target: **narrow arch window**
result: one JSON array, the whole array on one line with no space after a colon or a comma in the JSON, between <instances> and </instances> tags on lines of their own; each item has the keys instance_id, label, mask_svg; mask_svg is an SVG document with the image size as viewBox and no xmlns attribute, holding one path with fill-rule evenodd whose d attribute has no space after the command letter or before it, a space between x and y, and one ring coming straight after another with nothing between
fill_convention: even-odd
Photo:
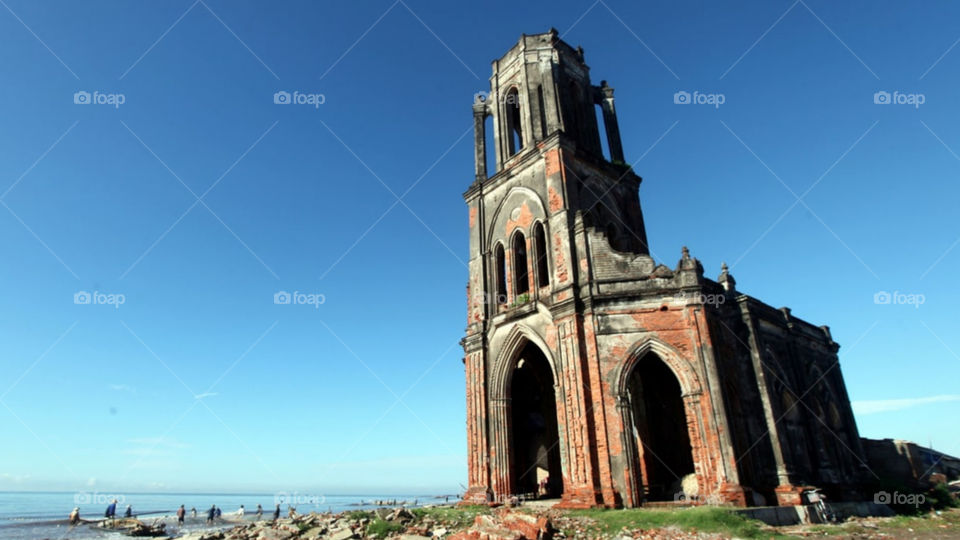
<instances>
[{"instance_id":1,"label":"narrow arch window","mask_svg":"<svg viewBox=\"0 0 960 540\"><path fill-rule=\"evenodd\" d=\"M547 127L544 96L542 85L538 85L537 90L538 103L541 138L546 138L547 134Z\"/></svg>"},{"instance_id":2,"label":"narrow arch window","mask_svg":"<svg viewBox=\"0 0 960 540\"><path fill-rule=\"evenodd\" d=\"M518 296L529 292L529 286L526 242L523 234L518 232L514 237L512 249L513 249L514 275L516 286L516 293Z\"/></svg>"},{"instance_id":3,"label":"narrow arch window","mask_svg":"<svg viewBox=\"0 0 960 540\"><path fill-rule=\"evenodd\" d=\"M543 224L539 222L534 225L534 246L536 261L537 283L538 287L543 287L549 285L549 273L547 261L547 254L545 234Z\"/></svg>"},{"instance_id":4,"label":"narrow arch window","mask_svg":"<svg viewBox=\"0 0 960 540\"><path fill-rule=\"evenodd\" d=\"M507 126L508 152L511 157L522 149L523 145L522 127L520 109L519 94L517 88L511 88L507 93L505 99L505 114L507 122Z\"/></svg>"},{"instance_id":5,"label":"narrow arch window","mask_svg":"<svg viewBox=\"0 0 960 540\"><path fill-rule=\"evenodd\" d=\"M502 244L498 243L495 249L496 288L495 292L497 304L505 304L507 300L506 273L505 252Z\"/></svg>"}]
</instances>

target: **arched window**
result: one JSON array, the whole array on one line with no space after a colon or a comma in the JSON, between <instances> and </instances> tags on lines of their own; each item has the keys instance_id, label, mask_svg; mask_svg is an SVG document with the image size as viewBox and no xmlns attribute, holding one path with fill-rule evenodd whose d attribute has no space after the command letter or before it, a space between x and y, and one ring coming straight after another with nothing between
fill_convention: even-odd
<instances>
[{"instance_id":1,"label":"arched window","mask_svg":"<svg viewBox=\"0 0 960 540\"><path fill-rule=\"evenodd\" d=\"M547 252L544 228L542 223L537 222L534 227L534 246L536 261L537 283L538 287L543 287L549 285L549 273L547 261Z\"/></svg>"},{"instance_id":2,"label":"arched window","mask_svg":"<svg viewBox=\"0 0 960 540\"><path fill-rule=\"evenodd\" d=\"M505 254L504 249L502 244L498 243L495 249L496 288L495 292L497 304L505 304L507 300L506 271Z\"/></svg>"},{"instance_id":3,"label":"arched window","mask_svg":"<svg viewBox=\"0 0 960 540\"><path fill-rule=\"evenodd\" d=\"M521 150L523 146L522 126L521 119L519 94L517 88L512 88L506 93L504 104L505 114L507 125L508 155L512 156Z\"/></svg>"},{"instance_id":4,"label":"arched window","mask_svg":"<svg viewBox=\"0 0 960 540\"><path fill-rule=\"evenodd\" d=\"M519 232L514 236L512 249L516 295L518 296L529 292L529 285L527 261L527 252L525 239L523 234Z\"/></svg>"}]
</instances>

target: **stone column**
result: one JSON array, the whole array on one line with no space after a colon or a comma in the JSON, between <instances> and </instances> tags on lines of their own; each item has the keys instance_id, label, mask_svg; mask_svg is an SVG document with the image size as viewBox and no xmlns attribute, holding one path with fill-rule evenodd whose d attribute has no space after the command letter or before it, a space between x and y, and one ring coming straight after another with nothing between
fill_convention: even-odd
<instances>
[{"instance_id":1,"label":"stone column","mask_svg":"<svg viewBox=\"0 0 960 540\"><path fill-rule=\"evenodd\" d=\"M490 496L490 465L488 441L486 376L482 349L468 352L465 358L467 393L467 442L468 464L468 489L463 498L465 502L472 504L485 504Z\"/></svg>"},{"instance_id":2,"label":"stone column","mask_svg":"<svg viewBox=\"0 0 960 540\"><path fill-rule=\"evenodd\" d=\"M698 399L701 404L701 420L705 430L705 439L701 442L711 457L712 476L719 484L719 494L725 502L740 506L746 506L745 492L739 482L739 476L730 429L729 420L723 400L719 374L705 311L696 307L691 315L691 326L696 338L696 347L699 362L704 372L703 388L704 396Z\"/></svg>"},{"instance_id":3,"label":"stone column","mask_svg":"<svg viewBox=\"0 0 960 540\"><path fill-rule=\"evenodd\" d=\"M601 81L600 92L601 107L611 161L618 162L624 162L624 156L618 123L617 117L614 104L614 89L608 86L606 81Z\"/></svg>"},{"instance_id":4,"label":"stone column","mask_svg":"<svg viewBox=\"0 0 960 540\"><path fill-rule=\"evenodd\" d=\"M486 156L486 145L485 120L488 113L486 104L482 97L478 96L473 105L474 126L475 138L475 167L476 181L481 182L487 179Z\"/></svg>"},{"instance_id":5,"label":"stone column","mask_svg":"<svg viewBox=\"0 0 960 540\"><path fill-rule=\"evenodd\" d=\"M792 505L801 504L799 489L791 484L790 478L791 474L786 464L777 419L772 405L771 398L779 400L779 396L771 396L771 388L767 381L767 374L763 367L763 360L755 322L749 310L748 299L744 296L738 299L742 318L748 331L748 338L753 368L762 405L764 417L775 463L778 484L775 490L779 505Z\"/></svg>"},{"instance_id":6,"label":"stone column","mask_svg":"<svg viewBox=\"0 0 960 540\"><path fill-rule=\"evenodd\" d=\"M620 435L623 452L622 458L625 492L623 496L623 505L627 507L639 507L643 501L643 488L639 480L643 477L637 469L641 468L637 447L633 433L634 422L632 406L629 395L625 392L616 397L616 408L620 418L621 428Z\"/></svg>"},{"instance_id":7,"label":"stone column","mask_svg":"<svg viewBox=\"0 0 960 540\"><path fill-rule=\"evenodd\" d=\"M490 399L491 416L490 423L490 484L493 500L502 501L511 494L512 487L511 468L510 436L508 432L511 401L509 397L495 396Z\"/></svg>"},{"instance_id":8,"label":"stone column","mask_svg":"<svg viewBox=\"0 0 960 540\"><path fill-rule=\"evenodd\" d=\"M577 315L574 314L556 322L558 339L558 361L561 380L559 386L563 394L558 396L558 420L560 424L561 451L563 455L564 485L563 499L559 506L565 508L584 508L596 506L598 501L598 495L595 488L595 473L592 456L592 439L588 424L588 417L593 406L585 393L587 382L584 363L581 354Z\"/></svg>"}]
</instances>

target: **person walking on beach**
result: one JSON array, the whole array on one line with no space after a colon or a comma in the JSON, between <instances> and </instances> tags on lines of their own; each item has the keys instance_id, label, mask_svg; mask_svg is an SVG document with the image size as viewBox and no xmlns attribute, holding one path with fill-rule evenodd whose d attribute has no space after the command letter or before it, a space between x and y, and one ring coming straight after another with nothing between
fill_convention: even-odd
<instances>
[{"instance_id":1,"label":"person walking on beach","mask_svg":"<svg viewBox=\"0 0 960 540\"><path fill-rule=\"evenodd\" d=\"M124 517L128 518L132 517L132 505L130 505L128 504L126 508Z\"/></svg>"},{"instance_id":2,"label":"person walking on beach","mask_svg":"<svg viewBox=\"0 0 960 540\"><path fill-rule=\"evenodd\" d=\"M184 505L180 505L176 513L177 518L178 522L178 525L181 526L184 524L184 518L186 513Z\"/></svg>"},{"instance_id":3,"label":"person walking on beach","mask_svg":"<svg viewBox=\"0 0 960 540\"><path fill-rule=\"evenodd\" d=\"M273 520L276 521L279 519L280 513L280 504L278 503L277 502L276 507L273 516Z\"/></svg>"},{"instance_id":4,"label":"person walking on beach","mask_svg":"<svg viewBox=\"0 0 960 540\"><path fill-rule=\"evenodd\" d=\"M240 507L237 512L237 516L242 519L243 518L245 514L245 510L244 505L240 505Z\"/></svg>"},{"instance_id":5,"label":"person walking on beach","mask_svg":"<svg viewBox=\"0 0 960 540\"><path fill-rule=\"evenodd\" d=\"M256 520L258 520L262 519L263 511L262 507L259 503L257 506L256 516Z\"/></svg>"},{"instance_id":6,"label":"person walking on beach","mask_svg":"<svg viewBox=\"0 0 960 540\"><path fill-rule=\"evenodd\" d=\"M69 525L77 525L80 521L79 512L79 508L75 507L72 511L69 516Z\"/></svg>"},{"instance_id":7,"label":"person walking on beach","mask_svg":"<svg viewBox=\"0 0 960 540\"><path fill-rule=\"evenodd\" d=\"M115 517L117 502L115 498L108 506L105 512L104 518L112 519Z\"/></svg>"},{"instance_id":8,"label":"person walking on beach","mask_svg":"<svg viewBox=\"0 0 960 540\"><path fill-rule=\"evenodd\" d=\"M192 519L196 519L197 515L197 511L195 507L192 507L191 510L191 517Z\"/></svg>"},{"instance_id":9,"label":"person walking on beach","mask_svg":"<svg viewBox=\"0 0 960 540\"><path fill-rule=\"evenodd\" d=\"M208 512L207 517L207 524L211 524L213 523L216 512L216 506L212 505Z\"/></svg>"},{"instance_id":10,"label":"person walking on beach","mask_svg":"<svg viewBox=\"0 0 960 540\"><path fill-rule=\"evenodd\" d=\"M222 511L220 507L217 507L216 509L215 516L216 520L220 520L222 515Z\"/></svg>"}]
</instances>

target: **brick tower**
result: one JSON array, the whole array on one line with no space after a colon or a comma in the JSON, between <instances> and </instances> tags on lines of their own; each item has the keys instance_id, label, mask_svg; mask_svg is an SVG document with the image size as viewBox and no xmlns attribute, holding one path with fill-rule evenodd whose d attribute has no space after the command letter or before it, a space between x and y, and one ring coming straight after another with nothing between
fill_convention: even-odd
<instances>
[{"instance_id":1,"label":"brick tower","mask_svg":"<svg viewBox=\"0 0 960 540\"><path fill-rule=\"evenodd\" d=\"M468 325L463 341L467 382L468 502L499 500L512 495L560 498L566 507L638 506L647 501L682 499L692 503L794 504L803 485L817 485L842 498L861 477L862 448L837 361L837 349L826 327L816 327L739 292L725 267L716 282L704 277L702 265L684 249L675 269L656 263L650 256L638 194L641 179L624 163L612 87L592 85L582 49L567 45L551 32L526 36L494 63L489 96L478 95L474 104L476 163L474 182L464 195L469 211ZM494 144L487 149L487 119L492 117ZM493 152L496 172L487 174L487 152Z\"/></svg>"}]
</instances>

